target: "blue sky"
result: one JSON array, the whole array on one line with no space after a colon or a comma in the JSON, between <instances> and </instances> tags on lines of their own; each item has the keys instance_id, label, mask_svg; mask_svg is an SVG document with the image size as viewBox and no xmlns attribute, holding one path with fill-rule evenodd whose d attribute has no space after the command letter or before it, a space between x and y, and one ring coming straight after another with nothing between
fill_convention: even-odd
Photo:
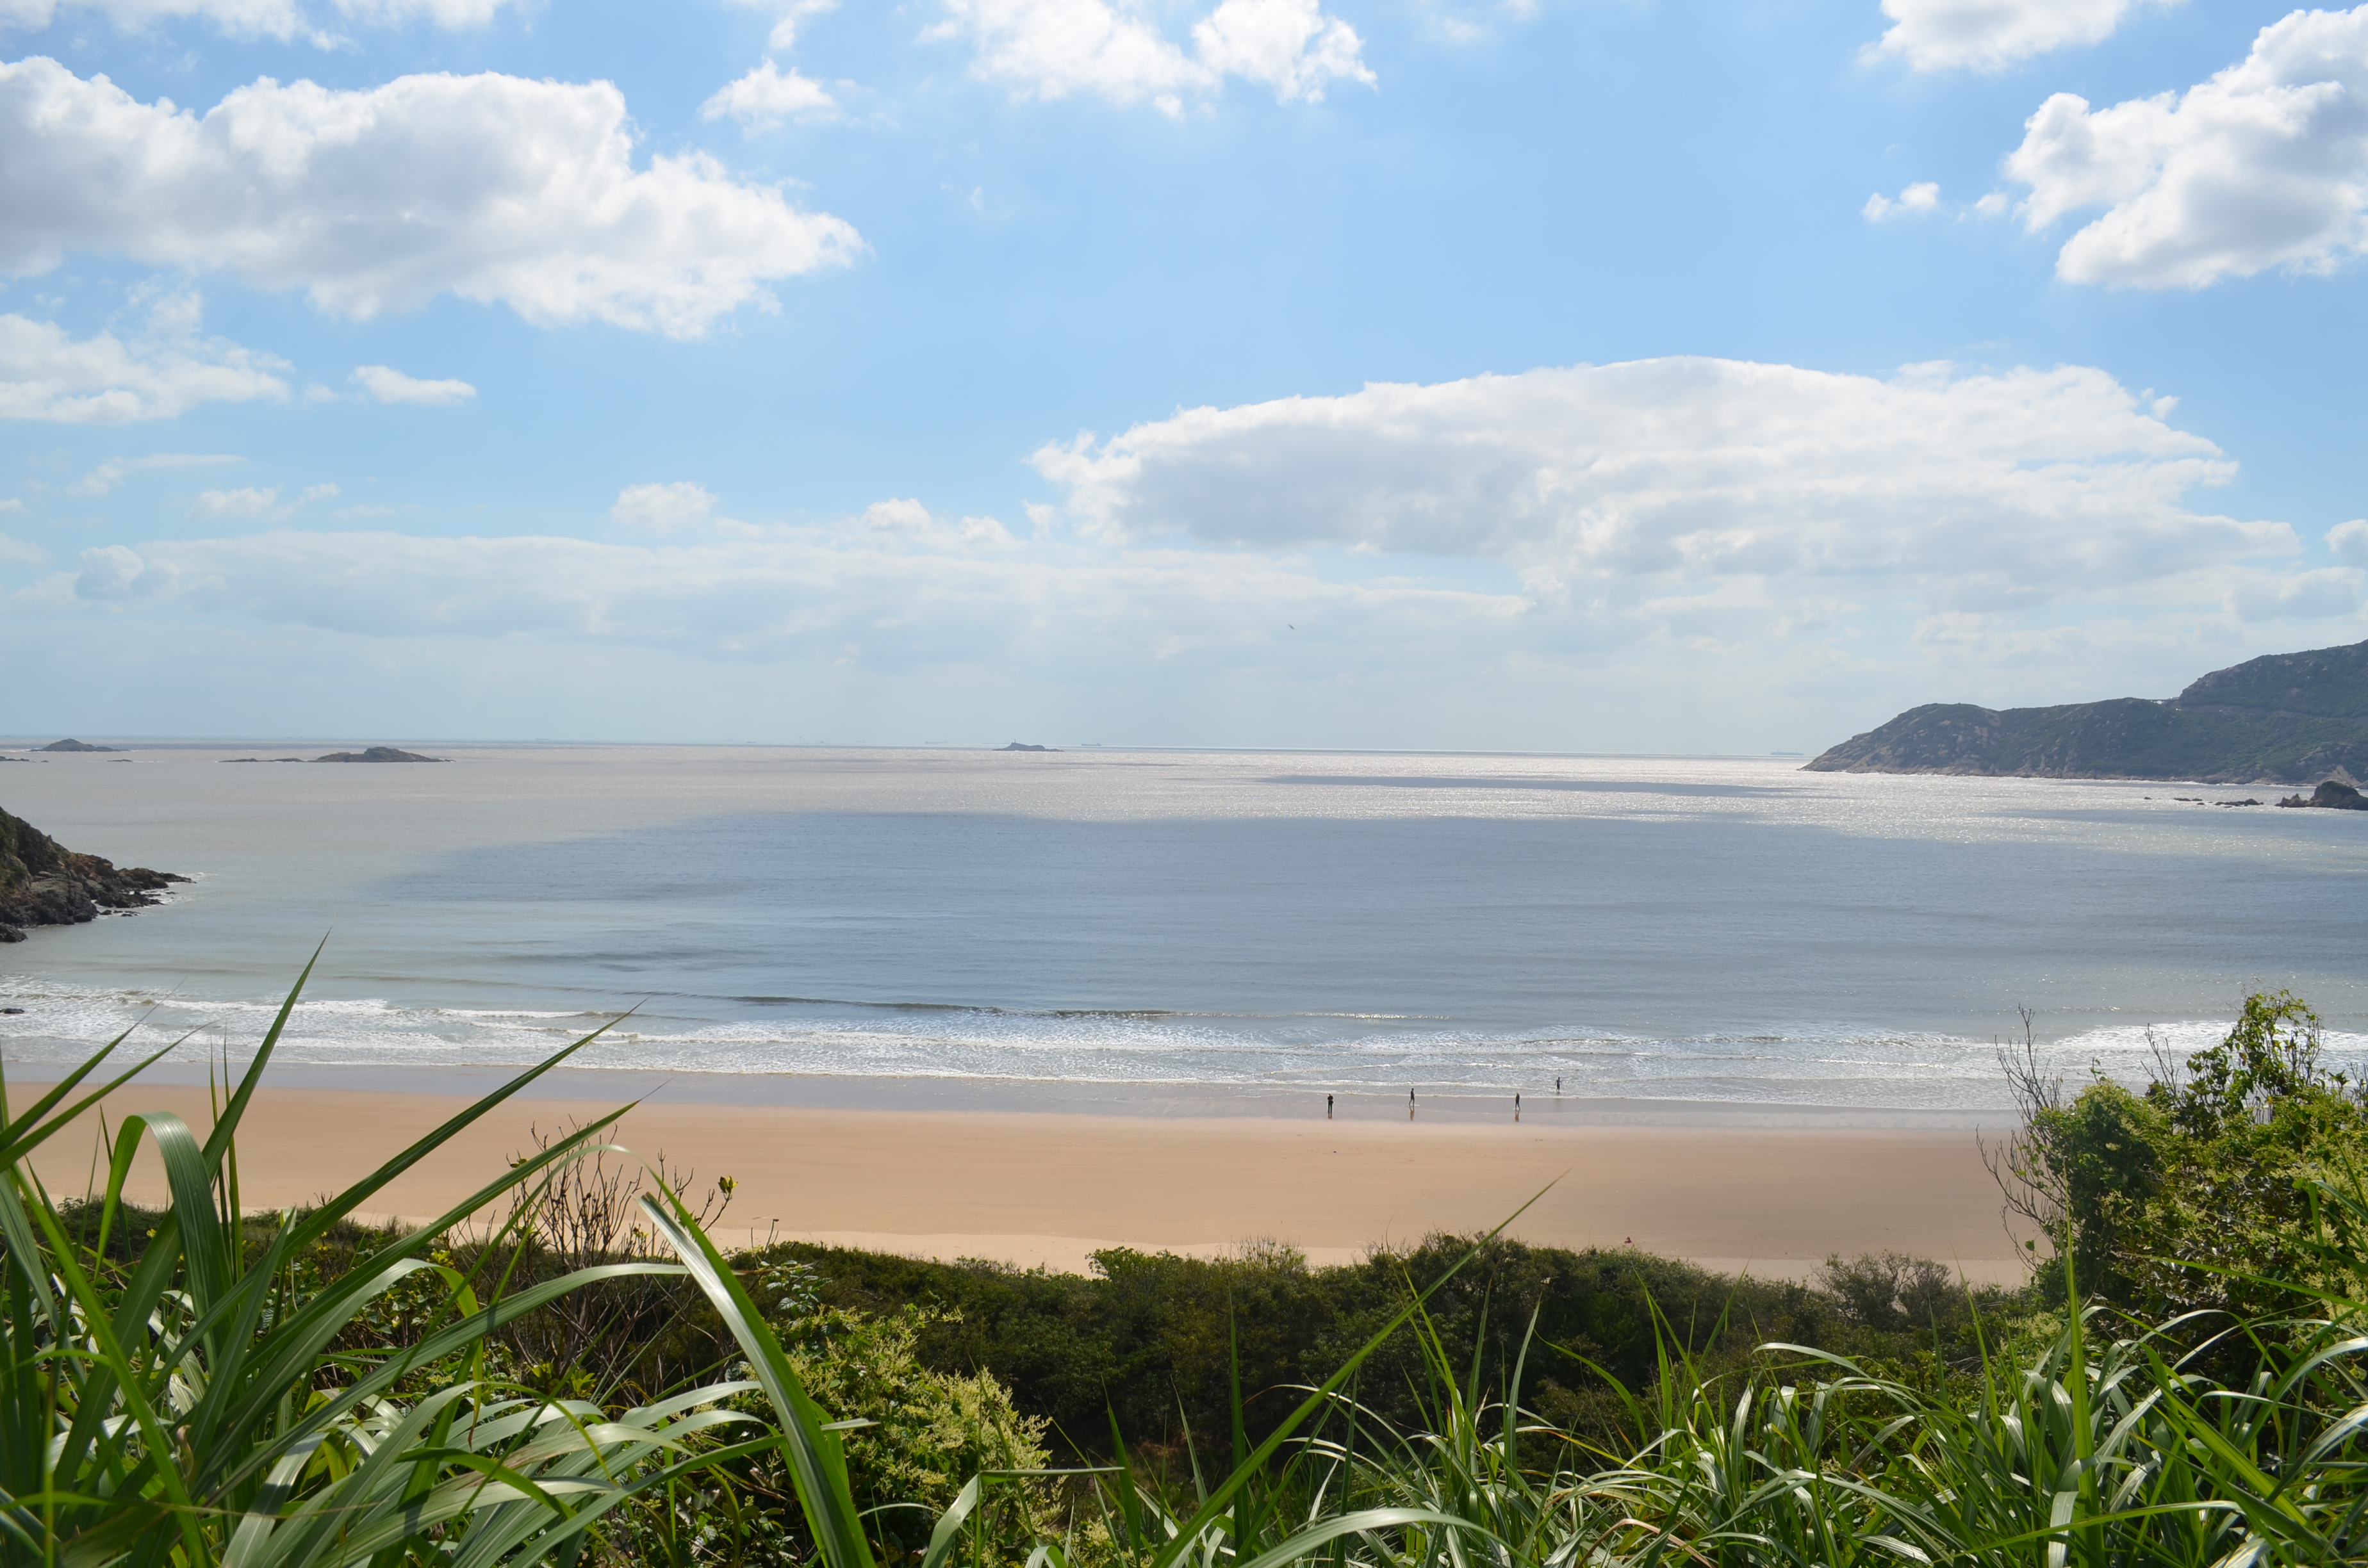
<instances>
[{"instance_id":1,"label":"blue sky","mask_svg":"<svg viewBox=\"0 0 2368 1568\"><path fill-rule=\"evenodd\" d=\"M2161 693L2244 656L2368 637L2362 249L2368 240L2368 13L2151 0L1919 0L1784 6L1645 0L1016 0L599 6L486 0L0 0L0 641L16 733L1356 746L1634 751L1816 750L1923 699L2021 703Z\"/></svg>"}]
</instances>

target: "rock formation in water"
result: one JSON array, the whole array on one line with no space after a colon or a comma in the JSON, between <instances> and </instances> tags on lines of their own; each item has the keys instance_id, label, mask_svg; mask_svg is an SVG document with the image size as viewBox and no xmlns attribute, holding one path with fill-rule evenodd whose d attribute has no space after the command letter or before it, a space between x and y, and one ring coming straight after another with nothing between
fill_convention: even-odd
<instances>
[{"instance_id":1,"label":"rock formation in water","mask_svg":"<svg viewBox=\"0 0 2368 1568\"><path fill-rule=\"evenodd\" d=\"M1021 743L1015 741L999 749L1004 752L1038 753L1048 753L1056 749L1044 745Z\"/></svg>"},{"instance_id":2,"label":"rock formation in water","mask_svg":"<svg viewBox=\"0 0 2368 1568\"><path fill-rule=\"evenodd\" d=\"M124 912L158 903L158 894L170 884L189 879L139 867L120 869L105 858L69 851L20 819L0 810L0 943L25 940L23 926L88 923L103 910Z\"/></svg>"},{"instance_id":3,"label":"rock formation in water","mask_svg":"<svg viewBox=\"0 0 2368 1568\"><path fill-rule=\"evenodd\" d=\"M312 759L322 763L433 763L446 760L381 745L370 747L361 752L342 752L329 754Z\"/></svg>"},{"instance_id":4,"label":"rock formation in water","mask_svg":"<svg viewBox=\"0 0 2368 1568\"><path fill-rule=\"evenodd\" d=\"M121 749L93 744L71 738L66 738L35 749L51 753L112 753Z\"/></svg>"},{"instance_id":5,"label":"rock formation in water","mask_svg":"<svg viewBox=\"0 0 2368 1568\"><path fill-rule=\"evenodd\" d=\"M2310 797L2292 796L2276 802L2279 806L2288 808L2314 808L2353 811L2368 811L2368 797L2348 784L2332 778L2320 783Z\"/></svg>"},{"instance_id":6,"label":"rock formation in water","mask_svg":"<svg viewBox=\"0 0 2368 1568\"><path fill-rule=\"evenodd\" d=\"M1932 704L1908 710L1878 728L1836 746L1805 766L1812 770L2064 778L2191 779L2210 783L2271 782L2293 785L2330 777L2353 783L2368 780L2368 642L2347 646L2263 657L2203 676L2172 699L2121 699L2056 707L1993 710L1968 704Z\"/></svg>"}]
</instances>

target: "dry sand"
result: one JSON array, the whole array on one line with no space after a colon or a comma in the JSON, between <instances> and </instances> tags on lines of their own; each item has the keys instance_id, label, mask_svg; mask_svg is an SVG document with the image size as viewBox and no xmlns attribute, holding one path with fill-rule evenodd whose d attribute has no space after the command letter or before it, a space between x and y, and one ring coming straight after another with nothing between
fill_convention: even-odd
<instances>
[{"instance_id":1,"label":"dry sand","mask_svg":"<svg viewBox=\"0 0 2368 1568\"><path fill-rule=\"evenodd\" d=\"M696 1170L699 1192L728 1174L738 1187L717 1236L728 1245L773 1234L935 1257L976 1256L1081 1271L1094 1248L1118 1244L1206 1255L1264 1237L1299 1246L1316 1263L1357 1258L1372 1244L1489 1228L1550 1187L1511 1228L1527 1242L1573 1247L1633 1245L1731 1271L1800 1278L1828 1255L1893 1250L1945 1260L1984 1282L2018 1278L2017 1248L2000 1225L1998 1195L1969 1131L1765 1129L1292 1120L1261 1117L1149 1118L1047 1113L864 1110L658 1102L633 1110L614 1141ZM269 1087L259 1092L239 1136L242 1198L252 1208L302 1204L347 1185L469 1103L457 1096ZM387 1189L372 1212L420 1219L443 1211L499 1174L529 1134L610 1110L617 1103L543 1099L503 1106ZM201 1129L210 1123L204 1089L153 1084L120 1093L109 1111L174 1110ZM74 1129L46 1148L38 1163L54 1190L82 1188L95 1142ZM151 1155L133 1175L133 1196L157 1199L162 1179ZM11 1084L11 1099L21 1108L31 1085Z\"/></svg>"}]
</instances>

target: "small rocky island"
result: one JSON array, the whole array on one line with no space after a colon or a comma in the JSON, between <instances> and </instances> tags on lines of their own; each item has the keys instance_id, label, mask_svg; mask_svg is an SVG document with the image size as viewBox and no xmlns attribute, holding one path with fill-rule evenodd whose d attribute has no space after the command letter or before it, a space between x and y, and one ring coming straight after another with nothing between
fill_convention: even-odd
<instances>
[{"instance_id":1,"label":"small rocky island","mask_svg":"<svg viewBox=\"0 0 2368 1568\"><path fill-rule=\"evenodd\" d=\"M2320 783L2310 797L2296 795L2279 801L2278 806L2287 808L2316 808L2351 811L2368 811L2368 798L2358 790L2339 780L2329 779Z\"/></svg>"},{"instance_id":2,"label":"small rocky island","mask_svg":"<svg viewBox=\"0 0 2368 1568\"><path fill-rule=\"evenodd\" d=\"M103 910L122 913L160 903L158 895L170 884L188 881L186 877L142 868L120 869L98 857L69 851L20 819L0 810L0 944L25 940L24 926L88 924Z\"/></svg>"},{"instance_id":3,"label":"small rocky island","mask_svg":"<svg viewBox=\"0 0 2368 1568\"><path fill-rule=\"evenodd\" d=\"M66 738L38 748L40 752L54 753L113 753L123 749L88 744L74 738Z\"/></svg>"},{"instance_id":4,"label":"small rocky island","mask_svg":"<svg viewBox=\"0 0 2368 1568\"><path fill-rule=\"evenodd\" d=\"M1031 753L1049 753L1056 749L1045 745L1023 743L1013 741L998 750L1005 752Z\"/></svg>"},{"instance_id":5,"label":"small rocky island","mask_svg":"<svg viewBox=\"0 0 2368 1568\"><path fill-rule=\"evenodd\" d=\"M2172 699L2126 698L2053 707L1996 710L1961 702L1918 706L1829 750L1805 766L1809 770L2073 778L2189 779L2210 784L2305 784L2332 776L2337 781L2368 782L2368 641L2357 644L2259 658L2201 676Z\"/></svg>"},{"instance_id":6,"label":"small rocky island","mask_svg":"<svg viewBox=\"0 0 2368 1568\"><path fill-rule=\"evenodd\" d=\"M312 760L321 763L432 763L449 761L389 746L370 746L362 752L340 752L324 755Z\"/></svg>"}]
</instances>

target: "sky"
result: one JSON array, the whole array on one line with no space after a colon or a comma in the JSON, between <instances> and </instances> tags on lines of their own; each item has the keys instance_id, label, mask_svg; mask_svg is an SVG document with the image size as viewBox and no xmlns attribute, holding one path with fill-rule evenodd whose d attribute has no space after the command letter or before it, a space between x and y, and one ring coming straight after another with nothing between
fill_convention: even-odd
<instances>
[{"instance_id":1,"label":"sky","mask_svg":"<svg viewBox=\"0 0 2368 1568\"><path fill-rule=\"evenodd\" d=\"M2305 12L2224 0L0 0L0 731L24 735L1357 747L1585 752L1813 753L1926 700L2020 705L2160 695L2245 657L2368 638L2368 10Z\"/></svg>"}]
</instances>

